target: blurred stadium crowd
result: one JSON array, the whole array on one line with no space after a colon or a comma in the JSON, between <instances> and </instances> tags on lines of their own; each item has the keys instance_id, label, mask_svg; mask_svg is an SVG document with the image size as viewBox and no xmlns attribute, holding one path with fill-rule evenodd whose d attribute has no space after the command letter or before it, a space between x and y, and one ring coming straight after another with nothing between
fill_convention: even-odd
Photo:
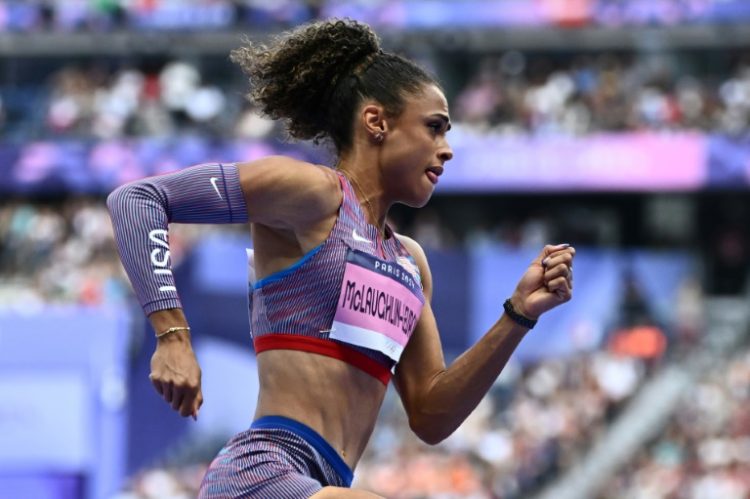
<instances>
[{"instance_id":1,"label":"blurred stadium crowd","mask_svg":"<svg viewBox=\"0 0 750 499\"><path fill-rule=\"evenodd\" d=\"M496 55L479 57L463 82L450 92L453 120L461 126L510 134L561 135L578 136L592 133L653 130L688 130L722 132L735 135L745 132L750 122L750 52L740 53L712 68L694 69L707 61L697 53L679 58L666 55L642 57L614 52L566 56L509 51ZM6 81L0 90L3 100L2 129L8 136L41 139L54 137L107 139L139 136L160 137L191 132L213 136L263 139L279 135L279 127L261 117L242 99L246 84L235 74L217 75L210 66L197 61L174 59L138 63L108 60L64 66L51 73L46 82ZM444 80L453 81L456 77L446 73Z\"/></svg>"},{"instance_id":2,"label":"blurred stadium crowd","mask_svg":"<svg viewBox=\"0 0 750 499\"><path fill-rule=\"evenodd\" d=\"M442 23L447 15L453 14L452 22L461 25L466 23L511 26L515 25L530 26L549 24L568 26L600 25L607 26L636 25L671 25L720 22L735 23L748 19L750 12L742 0L490 0L470 4L472 12L455 12L447 1L434 1L426 4L420 0L358 0L345 2L340 0L278 0L273 2L265 0L110 0L57 2L53 0L3 0L0 4L0 28L6 31L50 31L73 32L78 31L101 32L114 29L133 30L226 29L239 28L279 29L324 17L353 16L368 22L403 28L412 26L427 27ZM422 14L421 18L411 18L413 13Z\"/></svg>"},{"instance_id":3,"label":"blurred stadium crowd","mask_svg":"<svg viewBox=\"0 0 750 499\"><path fill-rule=\"evenodd\" d=\"M21 1L7 0L0 3L1 27L9 31L104 31L116 29L181 29L192 28L201 29L220 28L224 29L234 26L288 26L315 19L319 14L323 2L314 0L273 2L250 0L201 0L197 1L183 0L108 0L92 2L80 1L57 2L50 0Z\"/></svg>"},{"instance_id":4,"label":"blurred stadium crowd","mask_svg":"<svg viewBox=\"0 0 750 499\"><path fill-rule=\"evenodd\" d=\"M640 195L605 206L585 194L558 194L568 207L524 208L539 196L523 192L499 204L489 196L439 197L423 212L396 211L393 223L429 249L470 248L499 243L511 247L534 247L550 239L570 236L568 242L590 246L672 248L694 244L705 274L681 288L673 320L667 327L650 315L642 299L625 293L621 321L597 350L525 364L513 363L500 378L491 393L454 436L437 447L429 448L412 437L397 399L390 393L368 450L358 468L356 485L393 498L532 498L584 456L655 372L701 348L705 332L702 312L705 292L739 296L748 293L750 211L741 192L725 202L709 196L695 203L717 209L697 214L689 210L686 234L666 238L660 230L674 223L658 216L670 207ZM491 54L458 54L446 54L442 64L425 60L445 81L455 128L509 134L580 136L600 132L689 130L745 137L750 126L750 51L635 52L624 50L600 51L594 47L587 51L502 50ZM138 137L171 137L189 134L275 141L283 137L282 129L242 101L247 82L216 58L152 55L137 57L104 57L74 61L44 59L17 61L0 71L0 130L6 140L91 140ZM103 195L26 197L23 193L3 193L0 203L0 308L35 312L51 304L120 305L131 303L132 294L116 255ZM742 498L750 495L750 351L744 345L724 364L700 374L695 388L683 399L664 429L606 484L600 498ZM339 7L338 1L222 1L188 2L203 17L175 16L184 1L19 2L0 1L0 27L6 31L104 31L110 29L287 27L322 16ZM117 497L121 499L194 498L206 465L218 448L211 446L193 452L190 459L168 459L135 473ZM241 229L174 225L170 237L173 264L178 265L201 237ZM637 352L617 340L618 326L626 330L641 325L654 348ZM690 13L717 2L673 1L652 2L665 12ZM626 11L628 2L590 2L596 12ZM484 212L515 207L517 212L487 216ZM363 9L389 2L356 2ZM468 70L460 75L450 72L453 64ZM471 207L447 214L462 202Z\"/></svg>"},{"instance_id":5,"label":"blurred stadium crowd","mask_svg":"<svg viewBox=\"0 0 750 499\"><path fill-rule=\"evenodd\" d=\"M10 201L0 206L0 301L2 308L28 312L39 311L46 305L78 304L83 306L122 305L132 298L132 292L126 279L117 255L108 212L102 199L72 197L62 200L47 200L38 202ZM197 238L205 236L212 229L181 225L169 232L173 260L178 264Z\"/></svg>"},{"instance_id":6,"label":"blurred stadium crowd","mask_svg":"<svg viewBox=\"0 0 750 499\"><path fill-rule=\"evenodd\" d=\"M750 488L750 413L748 409L748 384L750 380L750 351L745 347L735 354L725 366L713 370L700 378L690 393L682 398L673 416L659 436L637 454L633 460L607 484L607 489L618 491L617 497L674 497L699 498L708 497L737 499L746 497Z\"/></svg>"}]
</instances>

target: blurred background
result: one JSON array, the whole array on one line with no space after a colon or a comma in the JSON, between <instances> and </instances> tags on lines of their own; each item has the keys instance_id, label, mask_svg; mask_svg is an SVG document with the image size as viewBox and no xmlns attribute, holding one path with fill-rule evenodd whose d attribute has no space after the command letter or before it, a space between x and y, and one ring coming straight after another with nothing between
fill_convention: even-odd
<instances>
[{"instance_id":1,"label":"blurred background","mask_svg":"<svg viewBox=\"0 0 750 499\"><path fill-rule=\"evenodd\" d=\"M233 162L279 153L331 164L328 150L285 140L282 130L243 101L248 84L227 55L245 36L257 40L314 19L345 15L373 24L386 48L411 57L440 76L451 105L453 158L429 206L417 211L400 207L392 211L392 224L424 245L436 281L433 305L449 361L475 342L494 321L525 267L547 241L576 245L576 296L571 303L546 315L524 341L486 399L452 438L433 448L411 436L400 403L391 388L370 445L356 472L355 485L394 498L744 498L750 496L750 348L748 343L750 232L750 2L741 0L59 0L3 0L0 7L0 499L194 498L207 464L228 438L250 424L257 394L257 377L247 318L246 229L239 226L171 226L171 245L176 277L203 370L205 402L197 423L179 418L154 394L147 377L154 339L118 262L104 199L114 187L131 180L208 161Z\"/></svg>"}]
</instances>

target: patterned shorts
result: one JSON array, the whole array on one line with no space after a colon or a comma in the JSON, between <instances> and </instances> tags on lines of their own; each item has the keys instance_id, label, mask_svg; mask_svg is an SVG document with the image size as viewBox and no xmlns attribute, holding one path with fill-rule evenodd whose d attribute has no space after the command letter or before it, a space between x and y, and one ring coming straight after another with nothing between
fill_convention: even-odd
<instances>
[{"instance_id":1,"label":"patterned shorts","mask_svg":"<svg viewBox=\"0 0 750 499\"><path fill-rule=\"evenodd\" d=\"M296 421L280 416L266 416L254 421L249 429L234 436L219 453L209 467L200 488L199 499L261 498L286 499L306 498L321 490L323 486L350 487L353 477L353 472L330 445L314 430Z\"/></svg>"}]
</instances>

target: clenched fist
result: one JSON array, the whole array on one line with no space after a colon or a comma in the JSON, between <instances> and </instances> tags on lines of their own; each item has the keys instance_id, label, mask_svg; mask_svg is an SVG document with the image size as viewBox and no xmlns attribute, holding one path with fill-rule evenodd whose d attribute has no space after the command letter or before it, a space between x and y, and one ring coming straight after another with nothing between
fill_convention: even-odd
<instances>
[{"instance_id":1,"label":"clenched fist","mask_svg":"<svg viewBox=\"0 0 750 499\"><path fill-rule=\"evenodd\" d=\"M540 254L531 264L519 282L511 298L512 303L517 312L531 319L537 319L543 313L571 299L573 286L573 262L576 250L568 244L559 245L546 245Z\"/></svg>"},{"instance_id":2,"label":"clenched fist","mask_svg":"<svg viewBox=\"0 0 750 499\"><path fill-rule=\"evenodd\" d=\"M184 417L191 416L196 420L203 401L201 389L201 370L191 346L189 337L187 333L180 332L167 335L157 340L157 347L151 359L151 372L149 377L155 389L174 410Z\"/></svg>"}]
</instances>

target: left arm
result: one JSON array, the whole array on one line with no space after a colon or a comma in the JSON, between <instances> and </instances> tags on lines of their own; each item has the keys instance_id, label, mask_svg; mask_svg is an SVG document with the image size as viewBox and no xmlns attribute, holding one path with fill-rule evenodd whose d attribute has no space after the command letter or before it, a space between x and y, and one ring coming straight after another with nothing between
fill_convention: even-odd
<instances>
[{"instance_id":1,"label":"left arm","mask_svg":"<svg viewBox=\"0 0 750 499\"><path fill-rule=\"evenodd\" d=\"M394 375L394 384L399 393L408 416L410 427L425 443L436 444L449 436L471 413L487 392L528 330L517 324L505 314L489 329L482 339L453 362L450 367L446 367L435 318L430 305L432 290L432 277L423 251L414 240L402 237L402 241L412 254L419 265L426 302L415 331L403 353ZM570 271L575 250L567 245L546 246L538 258L533 261L519 283L511 299L515 310L527 317L535 319L544 312L570 299L572 291L572 275Z\"/></svg>"}]
</instances>

